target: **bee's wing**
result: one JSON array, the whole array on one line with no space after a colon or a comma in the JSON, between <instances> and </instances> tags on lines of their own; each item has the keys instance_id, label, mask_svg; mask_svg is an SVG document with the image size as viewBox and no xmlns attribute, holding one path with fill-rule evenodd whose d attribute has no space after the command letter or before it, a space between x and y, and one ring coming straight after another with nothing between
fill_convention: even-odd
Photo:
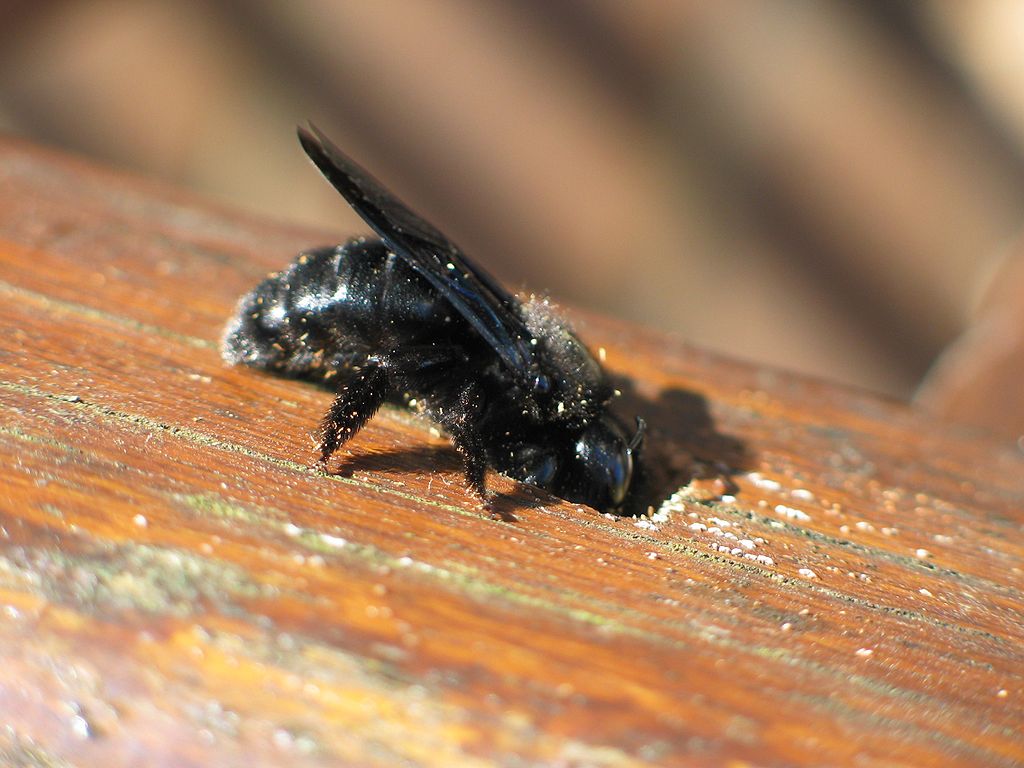
<instances>
[{"instance_id":1,"label":"bee's wing","mask_svg":"<svg viewBox=\"0 0 1024 768\"><path fill-rule=\"evenodd\" d=\"M517 301L489 274L471 261L438 230L415 214L369 174L349 158L312 124L310 130L300 127L298 133L302 147L323 174L353 208L398 255L427 280L454 306L494 349L501 358L526 384L536 375L530 332L513 308Z\"/></svg>"}]
</instances>

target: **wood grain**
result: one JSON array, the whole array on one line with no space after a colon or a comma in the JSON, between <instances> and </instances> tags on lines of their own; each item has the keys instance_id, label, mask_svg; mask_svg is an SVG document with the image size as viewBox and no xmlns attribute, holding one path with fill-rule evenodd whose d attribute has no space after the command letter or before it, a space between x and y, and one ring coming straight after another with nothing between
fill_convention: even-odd
<instances>
[{"instance_id":1,"label":"wood grain","mask_svg":"<svg viewBox=\"0 0 1024 768\"><path fill-rule=\"evenodd\" d=\"M303 247L341 238L240 217L168 189L16 143L0 143L0 503L0 756L14 765L301 766L340 765L1018 765L1024 758L1024 570L1024 457L1003 445L932 421L897 403L805 378L724 359L662 334L578 314L580 335L607 350L608 365L622 381L624 413L641 412L651 425L651 479L641 518L610 518L493 475L499 517L488 516L464 490L455 453L426 424L395 408L386 409L345 452L337 475L317 474L309 437L331 393L221 364L216 341L237 297Z\"/></svg>"}]
</instances>

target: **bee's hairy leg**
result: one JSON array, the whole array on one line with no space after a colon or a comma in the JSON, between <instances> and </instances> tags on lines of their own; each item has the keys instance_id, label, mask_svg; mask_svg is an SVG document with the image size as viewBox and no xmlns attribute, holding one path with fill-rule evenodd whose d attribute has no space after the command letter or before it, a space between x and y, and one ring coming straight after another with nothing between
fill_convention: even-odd
<instances>
[{"instance_id":1,"label":"bee's hairy leg","mask_svg":"<svg viewBox=\"0 0 1024 768\"><path fill-rule=\"evenodd\" d=\"M465 475L468 489L480 499L485 509L491 510L490 497L486 489L485 479L487 464L484 439L479 427L478 418L484 407L484 399L482 390L474 383L467 383L457 395L457 405L444 420L443 425L449 433L455 447L463 458Z\"/></svg>"},{"instance_id":2,"label":"bee's hairy leg","mask_svg":"<svg viewBox=\"0 0 1024 768\"><path fill-rule=\"evenodd\" d=\"M388 376L377 361L368 361L350 376L344 383L321 422L318 434L320 455L316 465L325 472L328 461L335 451L360 431L366 423L377 411L385 400L389 390Z\"/></svg>"}]
</instances>

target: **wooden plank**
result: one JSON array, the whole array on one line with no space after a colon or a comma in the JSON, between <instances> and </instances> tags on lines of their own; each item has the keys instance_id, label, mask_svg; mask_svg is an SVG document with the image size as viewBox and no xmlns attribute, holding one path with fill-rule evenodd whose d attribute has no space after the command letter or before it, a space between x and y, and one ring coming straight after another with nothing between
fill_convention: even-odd
<instances>
[{"instance_id":1,"label":"wooden plank","mask_svg":"<svg viewBox=\"0 0 1024 768\"><path fill-rule=\"evenodd\" d=\"M1024 307L1020 300L1024 287L1024 240L1019 240L1005 255L976 304L971 324L938 358L915 394L914 402L925 411L948 420L985 429L1010 441L1015 441L1024 451L1024 400L1020 396L1020 383L1024 374Z\"/></svg>"},{"instance_id":2,"label":"wooden plank","mask_svg":"<svg viewBox=\"0 0 1024 768\"><path fill-rule=\"evenodd\" d=\"M456 455L423 421L389 408L344 453L341 472L328 478L312 470L311 433L331 393L222 364L215 344L237 297L299 248L333 239L212 209L179 193L15 143L0 144L0 357L0 610L0 754L15 764L131 765L626 765L1015 765L1024 759L1024 633L1022 629L1024 458L1017 451L924 418L904 406L813 380L723 359L668 336L578 314L582 336L606 348L609 367L622 379L624 413L641 412L651 425L653 484L648 518L611 518L494 476L501 519L491 518L464 491Z\"/></svg>"}]
</instances>

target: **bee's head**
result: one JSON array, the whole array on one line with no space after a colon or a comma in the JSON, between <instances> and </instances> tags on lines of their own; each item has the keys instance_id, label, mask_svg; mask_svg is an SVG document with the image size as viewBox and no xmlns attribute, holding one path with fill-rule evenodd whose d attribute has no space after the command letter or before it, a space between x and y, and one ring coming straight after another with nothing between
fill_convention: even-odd
<instances>
[{"instance_id":1,"label":"bee's head","mask_svg":"<svg viewBox=\"0 0 1024 768\"><path fill-rule=\"evenodd\" d=\"M572 459L561 468L560 479L562 487L558 495L585 503L603 511L620 508L628 493L634 480L637 456L642 444L645 426L643 420L637 419L637 431L630 437L619 421L609 416L588 423L576 440Z\"/></svg>"}]
</instances>

